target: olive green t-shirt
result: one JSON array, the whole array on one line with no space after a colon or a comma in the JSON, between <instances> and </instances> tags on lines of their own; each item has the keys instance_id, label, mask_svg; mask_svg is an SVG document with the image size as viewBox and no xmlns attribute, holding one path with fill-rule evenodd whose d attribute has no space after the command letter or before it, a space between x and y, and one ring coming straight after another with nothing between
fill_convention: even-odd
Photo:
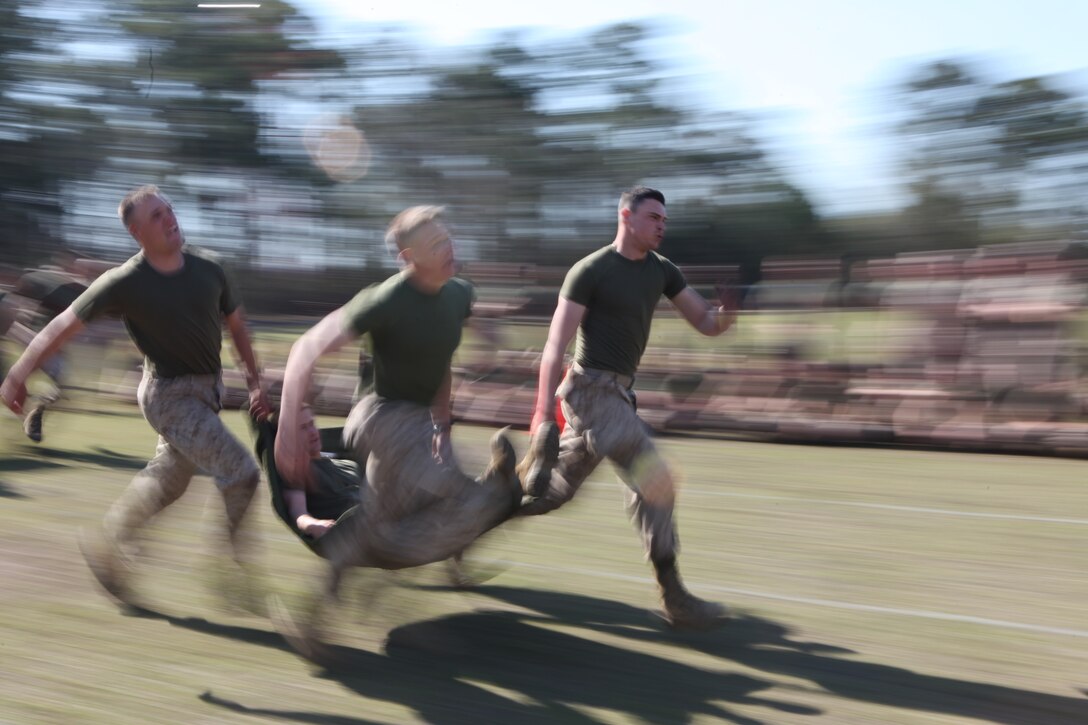
<instances>
[{"instance_id":1,"label":"olive green t-shirt","mask_svg":"<svg viewBox=\"0 0 1088 725\"><path fill-rule=\"evenodd\" d=\"M577 333L575 362L585 367L606 370L630 376L634 376L648 340L653 313L662 294L671 299L688 286L682 273L671 261L652 251L642 260L634 261L625 257L609 245L580 260L568 272L560 292L562 297L588 308Z\"/></svg>"},{"instance_id":2,"label":"olive green t-shirt","mask_svg":"<svg viewBox=\"0 0 1088 725\"><path fill-rule=\"evenodd\" d=\"M453 354L460 342L464 322L470 316L474 295L473 287L466 281L456 278L450 279L436 294L426 294L412 285L404 273L400 273L379 284L360 291L345 307L344 329L360 335L369 334L374 366L374 393L389 399L410 401L426 406L431 405L448 371Z\"/></svg>"},{"instance_id":3,"label":"olive green t-shirt","mask_svg":"<svg viewBox=\"0 0 1088 725\"><path fill-rule=\"evenodd\" d=\"M191 374L215 374L221 370L222 318L239 307L239 301L222 267L210 258L190 248L184 248L184 266L177 272L166 274L157 271L147 262L142 252L103 274L73 303L72 308L79 319L86 322L103 315L121 317L131 338L146 358L145 364L155 377L168 378Z\"/></svg>"}]
</instances>

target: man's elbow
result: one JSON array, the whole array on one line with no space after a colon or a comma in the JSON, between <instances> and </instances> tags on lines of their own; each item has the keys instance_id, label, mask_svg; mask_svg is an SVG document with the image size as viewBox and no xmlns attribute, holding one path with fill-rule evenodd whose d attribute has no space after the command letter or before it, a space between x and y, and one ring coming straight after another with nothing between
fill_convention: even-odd
<instances>
[{"instance_id":1,"label":"man's elbow","mask_svg":"<svg viewBox=\"0 0 1088 725\"><path fill-rule=\"evenodd\" d=\"M732 321L723 324L723 322L719 317L712 313L707 315L701 320L699 324L694 326L702 335L709 337L716 337L721 335L731 327Z\"/></svg>"}]
</instances>

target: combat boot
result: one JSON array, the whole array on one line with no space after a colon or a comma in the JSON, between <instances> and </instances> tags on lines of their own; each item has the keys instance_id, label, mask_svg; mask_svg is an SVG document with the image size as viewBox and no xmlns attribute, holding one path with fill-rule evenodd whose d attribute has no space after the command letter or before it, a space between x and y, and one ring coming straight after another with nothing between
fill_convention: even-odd
<instances>
[{"instance_id":1,"label":"combat boot","mask_svg":"<svg viewBox=\"0 0 1088 725\"><path fill-rule=\"evenodd\" d=\"M723 625L730 617L729 610L721 604L704 600L690 593L682 583L675 562L671 561L660 565L655 565L658 581L661 587L663 608L661 615L671 628L678 629L708 630Z\"/></svg>"}]
</instances>

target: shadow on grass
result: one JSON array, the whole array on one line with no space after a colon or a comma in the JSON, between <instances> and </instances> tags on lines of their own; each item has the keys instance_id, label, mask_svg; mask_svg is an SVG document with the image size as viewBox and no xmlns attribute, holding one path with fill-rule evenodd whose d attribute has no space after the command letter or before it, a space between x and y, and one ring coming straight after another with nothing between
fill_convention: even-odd
<instances>
[{"instance_id":1,"label":"shadow on grass","mask_svg":"<svg viewBox=\"0 0 1088 725\"><path fill-rule=\"evenodd\" d=\"M795 640L787 627L763 618L743 615L715 633L663 633L639 628L628 629L626 636L645 642L657 642L664 639L683 644L696 651L765 672L804 680L843 699L1008 725L1077 724L1086 722L1088 698L1057 695L961 679L928 675L899 667L851 659L852 651L821 643ZM603 615L609 611L597 598L538 590L490 586L479 589L480 593L533 612L522 619L586 626L622 635L625 622ZM688 684L680 681L677 686L683 688Z\"/></svg>"},{"instance_id":2,"label":"shadow on grass","mask_svg":"<svg viewBox=\"0 0 1088 725\"><path fill-rule=\"evenodd\" d=\"M382 653L330 644L334 666L316 672L365 698L400 704L426 722L459 723L499 722L600 723L591 713L596 708L628 721L671 723L709 717L746 725L770 725L788 717L820 716L826 713L790 696L796 688L783 687L781 678L797 679L838 698L888 707L1009 725L1083 723L1088 700L915 672L905 668L856 660L852 650L794 637L787 626L764 618L743 614L718 631L680 634L663 628L642 609L594 597L511 587L483 586L474 591L516 609L480 610L411 623L391 630ZM274 632L146 612L175 626L285 651L290 647ZM367 722L336 715L246 706L205 693L200 699L227 710L289 721L333 724ZM709 667L655 654L661 646L673 652L679 644L710 660ZM762 677L731 671L736 664L775 676Z\"/></svg>"},{"instance_id":3,"label":"shadow on grass","mask_svg":"<svg viewBox=\"0 0 1088 725\"><path fill-rule=\"evenodd\" d=\"M27 499L28 497L24 494L8 485L2 481L0 481L0 498L19 499Z\"/></svg>"},{"instance_id":4,"label":"shadow on grass","mask_svg":"<svg viewBox=\"0 0 1088 725\"><path fill-rule=\"evenodd\" d=\"M797 715L819 715L818 709L763 697L756 694L773 686L772 682L739 674L713 672L629 648L610 645L592 638L558 632L539 626L539 618L505 610L472 612L415 623L394 629L389 635L383 654L330 644L335 667L317 670L318 675L366 698L399 704L414 711L421 721L437 723L600 723L583 709L595 707L626 714L628 720L656 723L687 722L696 714L752 725L777 722L777 716L765 721L733 713L726 703L744 704ZM133 612L198 632L289 651L289 646L274 633L194 618L179 618L144 609ZM239 713L298 722L339 724L366 722L336 715L249 706L219 698L209 691L199 696L202 701ZM598 609L620 627L651 624L644 611L601 601Z\"/></svg>"},{"instance_id":5,"label":"shadow on grass","mask_svg":"<svg viewBox=\"0 0 1088 725\"><path fill-rule=\"evenodd\" d=\"M203 702L217 706L235 713L256 717L278 719L301 723L313 723L317 725L379 725L378 721L365 720L351 717L313 713L299 711L277 710L255 707L248 707L237 702L218 697L212 691L207 691L198 697Z\"/></svg>"},{"instance_id":6,"label":"shadow on grass","mask_svg":"<svg viewBox=\"0 0 1088 725\"><path fill-rule=\"evenodd\" d=\"M77 451L53 448L46 446L24 446L17 456L10 456L0 461L0 472L32 471L67 467L75 465L90 465L108 468L139 470L146 465L147 459L122 454L97 445L89 451Z\"/></svg>"}]
</instances>

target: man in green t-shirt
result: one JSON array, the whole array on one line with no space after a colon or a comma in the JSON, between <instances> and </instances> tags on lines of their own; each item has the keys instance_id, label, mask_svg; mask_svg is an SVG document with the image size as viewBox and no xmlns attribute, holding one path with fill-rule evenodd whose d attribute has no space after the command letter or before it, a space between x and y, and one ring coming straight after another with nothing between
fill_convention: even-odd
<instances>
[{"instance_id":1,"label":"man in green t-shirt","mask_svg":"<svg viewBox=\"0 0 1088 725\"><path fill-rule=\"evenodd\" d=\"M141 528L156 514L182 495L194 474L201 470L213 476L226 505L228 535L238 564L250 564L242 523L260 477L259 469L248 448L233 436L218 417L223 393L220 353L224 320L244 368L250 393L250 411L257 416L267 415L268 407L242 310L235 291L219 264L187 247L170 201L154 186L143 186L126 194L117 212L142 251L121 265L104 273L33 339L0 388L4 404L21 414L26 397L25 379L88 322L105 314L120 317L137 347L145 356L144 375L137 394L142 413L159 436L156 454L109 510L100 537L81 539L81 546L92 572L106 591L122 602L133 603L127 579L126 551Z\"/></svg>"},{"instance_id":2,"label":"man in green t-shirt","mask_svg":"<svg viewBox=\"0 0 1088 725\"><path fill-rule=\"evenodd\" d=\"M441 207L412 207L394 217L385 240L396 253L403 270L380 284L365 289L309 330L292 348L284 374L279 429L274 449L277 468L284 478L301 487L312 474L305 438L300 432L300 418L318 360L363 335L368 335L373 367L373 389L354 406L346 422L343 441L366 472L360 497L362 515L353 517L351 526L336 525L323 532L323 550L331 565L326 595L335 596L343 570L350 566L371 566L393 569L441 561L457 555L483 533L510 516L522 496L513 447L501 430L491 440L491 464L476 480L459 471L453 458L450 436L451 361L475 298L471 285L455 276L454 244L441 220Z\"/></svg>"},{"instance_id":3,"label":"man in green t-shirt","mask_svg":"<svg viewBox=\"0 0 1088 725\"><path fill-rule=\"evenodd\" d=\"M664 235L667 220L664 195L652 188L636 187L621 194L618 212L618 231L612 243L575 263L564 280L540 365L538 391L531 429L535 439L553 435L557 395L567 424L561 436L559 460L553 469L529 457L518 466L526 480L528 497L519 512L524 515L544 514L570 500L595 467L606 457L614 463L629 489L628 505L662 589L665 619L675 627L708 628L724 621L728 614L724 606L696 598L682 585L676 565L678 542L673 519L675 487L668 469L656 449L645 424L636 416L633 380L648 339L653 313L662 295L668 298L681 314L700 333L712 336L722 334L735 321L735 307L727 301L715 308L688 285L678 267L656 252ZM564 352L577 332L577 343L573 362L561 385Z\"/></svg>"}]
</instances>

